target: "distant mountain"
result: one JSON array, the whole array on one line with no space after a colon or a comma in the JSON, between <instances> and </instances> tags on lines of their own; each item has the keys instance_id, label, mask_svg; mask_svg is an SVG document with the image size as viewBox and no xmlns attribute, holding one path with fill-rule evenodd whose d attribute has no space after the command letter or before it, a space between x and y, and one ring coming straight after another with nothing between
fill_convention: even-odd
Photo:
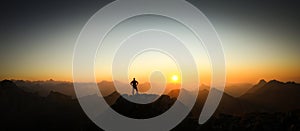
<instances>
[{"instance_id":1,"label":"distant mountain","mask_svg":"<svg viewBox=\"0 0 300 131\"><path fill-rule=\"evenodd\" d=\"M231 96L226 93L223 93L223 95L219 105L215 113L216 115L220 113L224 113L228 114L239 115L245 112L246 111L245 106L246 108L247 104L242 102L238 99ZM190 114L191 114L191 117L198 118L206 100L209 93L209 91L205 89L199 91L197 99L195 104ZM175 97L175 99L178 95L180 90L178 88L177 90L170 91L168 95L171 97ZM218 91L218 90L213 88L213 90Z\"/></svg>"},{"instance_id":2,"label":"distant mountain","mask_svg":"<svg viewBox=\"0 0 300 131\"><path fill-rule=\"evenodd\" d=\"M16 112L25 110L22 108L29 106L27 107L33 106L36 104L42 103L43 99L38 96L37 94L29 93L26 92L17 87L12 81L6 80L4 80L0 82L0 106L1 104L0 112ZM30 103L27 103L28 102Z\"/></svg>"},{"instance_id":3,"label":"distant mountain","mask_svg":"<svg viewBox=\"0 0 300 131\"><path fill-rule=\"evenodd\" d=\"M245 94L250 94L254 93L266 84L268 83L263 79L258 82L260 83L258 83L248 90Z\"/></svg>"},{"instance_id":4,"label":"distant mountain","mask_svg":"<svg viewBox=\"0 0 300 131\"><path fill-rule=\"evenodd\" d=\"M119 99L121 95L117 92L116 91L111 94L103 98L105 99L105 100L108 104L108 105L112 106L111 105L115 104L115 102Z\"/></svg>"},{"instance_id":5,"label":"distant mountain","mask_svg":"<svg viewBox=\"0 0 300 131\"><path fill-rule=\"evenodd\" d=\"M285 112L293 110L300 109L300 89L299 84L293 82L289 82L285 83L274 80L267 82L262 80L257 84L255 85L246 93L240 97L234 97L224 92L221 100L215 113L217 115L222 113L234 115L241 115L246 113L257 112ZM191 112L191 116L197 118L200 114L205 102L209 92L209 90L204 89L199 91L198 95L197 100ZM173 90L169 92L168 96L175 98L178 96L180 90L178 88L177 90ZM214 89L212 90L219 91Z\"/></svg>"},{"instance_id":6,"label":"distant mountain","mask_svg":"<svg viewBox=\"0 0 300 131\"><path fill-rule=\"evenodd\" d=\"M138 88L139 90L139 92L146 92L151 88L151 84L148 82L144 83L141 83Z\"/></svg>"},{"instance_id":7,"label":"distant mountain","mask_svg":"<svg viewBox=\"0 0 300 131\"><path fill-rule=\"evenodd\" d=\"M73 99L69 96L56 92L50 92L48 96L42 97L36 93L27 92L17 86L13 81L8 80L4 80L0 82L0 106L1 104L0 113L0 124L1 122L0 130L99 130L99 128L94 124L89 119L84 113L81 108L77 100Z\"/></svg>"},{"instance_id":8,"label":"distant mountain","mask_svg":"<svg viewBox=\"0 0 300 131\"><path fill-rule=\"evenodd\" d=\"M41 81L32 81L16 80L12 80L19 88L27 92L36 93L37 93L41 96L45 97L48 96L51 91L58 92L70 96L72 96L72 98L76 98L76 96L73 83L72 82L58 81L51 80ZM98 88L98 89L93 86L95 84L91 83L80 83L80 87L81 85L80 91L84 92L84 94L88 95L92 95L99 90L100 90L103 96L107 96L116 91L115 84L111 81L102 81L98 83L97 82ZM238 97L245 93L252 85L250 84L244 83L240 83L238 84L234 84L226 85L225 90L226 93L232 96L237 97ZM131 86L127 83L120 82L116 81L116 83L120 86L119 91L124 93L125 92L131 94ZM167 83L165 90L162 94L167 94L171 91L180 88L180 84L170 83L168 85ZM151 85L148 81L144 83L140 83L139 87L138 85L139 92L147 92L151 87ZM200 91L204 89L208 90L211 88L208 86L203 84L201 85L200 86ZM159 92L152 92L155 93L161 93ZM152 86L155 86L155 84L153 85Z\"/></svg>"},{"instance_id":9,"label":"distant mountain","mask_svg":"<svg viewBox=\"0 0 300 131\"><path fill-rule=\"evenodd\" d=\"M102 81L98 83L98 86L103 96L107 96L111 94L116 91L114 87L114 83L109 81Z\"/></svg>"},{"instance_id":10,"label":"distant mountain","mask_svg":"<svg viewBox=\"0 0 300 131\"><path fill-rule=\"evenodd\" d=\"M27 92L35 93L39 94L39 95L44 97L48 96L51 91L58 92L62 93L63 94L71 96L74 98L75 98L75 93L73 85L74 84L70 82L58 81L51 80L43 81L31 81L17 80L13 80L14 83L21 89Z\"/></svg>"},{"instance_id":11,"label":"distant mountain","mask_svg":"<svg viewBox=\"0 0 300 131\"><path fill-rule=\"evenodd\" d=\"M227 84L225 87L224 92L225 92L230 95L234 97L239 97L244 94L251 88L253 87L253 84L245 83L236 83L234 84Z\"/></svg>"},{"instance_id":12,"label":"distant mountain","mask_svg":"<svg viewBox=\"0 0 300 131\"><path fill-rule=\"evenodd\" d=\"M27 92L36 93L44 97L48 96L51 91L56 92L57 92L70 96L72 96L72 98L76 98L76 96L73 83L72 82L58 81L51 80L43 81L31 81L17 80L13 80L14 83L21 89ZM115 91L114 84L113 82L106 81L102 81L98 83L97 84L99 88L98 88L101 92L103 96L107 96L114 92ZM93 83L80 83L82 90L79 91L85 91L85 94L91 94L89 95L95 94L95 93L97 90L98 89L93 87Z\"/></svg>"},{"instance_id":13,"label":"distant mountain","mask_svg":"<svg viewBox=\"0 0 300 131\"><path fill-rule=\"evenodd\" d=\"M239 99L264 108L270 111L287 111L295 109L300 109L300 84L293 82L286 82L286 83L275 80L272 80L268 82L261 80L259 83L249 90L246 94L242 95Z\"/></svg>"},{"instance_id":14,"label":"distant mountain","mask_svg":"<svg viewBox=\"0 0 300 131\"><path fill-rule=\"evenodd\" d=\"M224 92L230 95L230 96L237 97L241 96L242 95L248 91L253 85L248 83L235 83L233 84L226 84L225 89L224 87ZM202 90L210 90L210 86L203 84L201 84L199 89Z\"/></svg>"}]
</instances>

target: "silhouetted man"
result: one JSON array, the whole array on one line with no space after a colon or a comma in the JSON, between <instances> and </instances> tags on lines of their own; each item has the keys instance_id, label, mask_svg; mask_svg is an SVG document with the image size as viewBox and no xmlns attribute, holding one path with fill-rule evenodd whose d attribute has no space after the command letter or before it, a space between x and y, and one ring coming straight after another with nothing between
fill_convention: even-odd
<instances>
[{"instance_id":1,"label":"silhouetted man","mask_svg":"<svg viewBox=\"0 0 300 131\"><path fill-rule=\"evenodd\" d=\"M136 94L138 94L138 88L137 90L138 81L134 80L136 79L134 77L130 84L133 88L132 93L133 96L134 94L134 90L136 90Z\"/></svg>"}]
</instances>

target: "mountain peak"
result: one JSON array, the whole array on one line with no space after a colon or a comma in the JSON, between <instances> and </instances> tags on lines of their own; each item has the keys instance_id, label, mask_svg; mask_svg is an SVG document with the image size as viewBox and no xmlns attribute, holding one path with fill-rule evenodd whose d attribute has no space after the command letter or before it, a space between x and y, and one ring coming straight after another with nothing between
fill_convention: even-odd
<instances>
[{"instance_id":1,"label":"mountain peak","mask_svg":"<svg viewBox=\"0 0 300 131\"><path fill-rule=\"evenodd\" d=\"M275 80L271 80L268 82L267 83L265 86L266 87L270 87L268 88L273 87L281 87L285 85L285 84L286 83Z\"/></svg>"},{"instance_id":2,"label":"mountain peak","mask_svg":"<svg viewBox=\"0 0 300 131\"><path fill-rule=\"evenodd\" d=\"M12 81L10 80L4 80L0 82L0 88L3 89L8 89L17 88L16 84Z\"/></svg>"},{"instance_id":3,"label":"mountain peak","mask_svg":"<svg viewBox=\"0 0 300 131\"><path fill-rule=\"evenodd\" d=\"M262 78L259 82L247 91L246 94L249 94L254 93L258 90L266 85L268 83L263 79Z\"/></svg>"},{"instance_id":4,"label":"mountain peak","mask_svg":"<svg viewBox=\"0 0 300 131\"><path fill-rule=\"evenodd\" d=\"M267 82L263 79L261 79L258 84L266 84Z\"/></svg>"},{"instance_id":5,"label":"mountain peak","mask_svg":"<svg viewBox=\"0 0 300 131\"><path fill-rule=\"evenodd\" d=\"M278 81L274 79L275 80L271 80L267 83L283 83L279 81Z\"/></svg>"},{"instance_id":6,"label":"mountain peak","mask_svg":"<svg viewBox=\"0 0 300 131\"><path fill-rule=\"evenodd\" d=\"M49 95L47 97L48 99L61 100L71 100L72 98L73 97L60 93L61 92L50 91Z\"/></svg>"},{"instance_id":7,"label":"mountain peak","mask_svg":"<svg viewBox=\"0 0 300 131\"><path fill-rule=\"evenodd\" d=\"M260 88L267 84L267 82L263 79L262 79L255 85L254 86L254 87L259 88Z\"/></svg>"}]
</instances>

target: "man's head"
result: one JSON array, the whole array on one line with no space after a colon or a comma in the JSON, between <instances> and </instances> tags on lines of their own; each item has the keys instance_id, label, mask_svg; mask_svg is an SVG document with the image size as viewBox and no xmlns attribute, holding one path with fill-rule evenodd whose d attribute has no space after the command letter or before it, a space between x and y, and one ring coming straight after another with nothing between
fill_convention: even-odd
<instances>
[{"instance_id":1,"label":"man's head","mask_svg":"<svg viewBox=\"0 0 300 131\"><path fill-rule=\"evenodd\" d=\"M135 80L135 78L132 79Z\"/></svg>"}]
</instances>

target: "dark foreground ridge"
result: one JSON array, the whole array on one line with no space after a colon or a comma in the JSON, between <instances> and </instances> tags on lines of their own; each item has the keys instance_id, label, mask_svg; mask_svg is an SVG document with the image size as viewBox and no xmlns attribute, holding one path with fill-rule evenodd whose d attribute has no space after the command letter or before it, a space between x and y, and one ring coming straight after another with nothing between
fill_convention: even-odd
<instances>
[{"instance_id":1,"label":"dark foreground ridge","mask_svg":"<svg viewBox=\"0 0 300 131\"><path fill-rule=\"evenodd\" d=\"M140 97L144 98L147 97L151 97L150 95L144 94L140 94L138 95L132 96L128 96L126 95L118 98L118 100L111 106L114 110L123 115L129 117L137 119L145 119L154 117L160 115L166 111L175 103L176 99L177 98L171 98L167 95L163 95L161 96L155 101L151 103L147 104L141 104L133 103L125 99L124 97L135 97L139 98ZM184 107L184 106L181 102L181 106Z\"/></svg>"},{"instance_id":2,"label":"dark foreground ridge","mask_svg":"<svg viewBox=\"0 0 300 131\"><path fill-rule=\"evenodd\" d=\"M272 108L267 105L262 105L266 101L258 101L263 94L270 94L265 98L275 97L275 90L278 90L293 93L291 94L280 95L281 99L288 96L294 99L286 98L289 100L298 100L300 95L292 95L295 94L299 94L299 84L293 83L292 82L286 83L275 81L268 82L263 82L253 90L250 91L239 98L235 98L227 94L224 95L220 104L214 116L207 122L203 125L198 125L197 121L208 92L207 90L200 91L196 104L187 118L172 130L227 130L267 130L265 131L274 130L300 130L300 115L299 104L295 102L288 102L285 108L281 108L274 103L271 104ZM100 130L84 113L76 99L58 92L51 91L47 96L41 96L36 93L27 92L16 86L14 82L8 80L0 81L0 121L1 123L0 130ZM150 118L166 111L175 103L178 90L170 91L170 94L161 96L157 101L149 104L138 104L132 103L123 98L119 93L115 92L105 97L105 99L113 109L123 115L130 117L139 119ZM256 97L258 100L252 100L251 97Z\"/></svg>"}]
</instances>

